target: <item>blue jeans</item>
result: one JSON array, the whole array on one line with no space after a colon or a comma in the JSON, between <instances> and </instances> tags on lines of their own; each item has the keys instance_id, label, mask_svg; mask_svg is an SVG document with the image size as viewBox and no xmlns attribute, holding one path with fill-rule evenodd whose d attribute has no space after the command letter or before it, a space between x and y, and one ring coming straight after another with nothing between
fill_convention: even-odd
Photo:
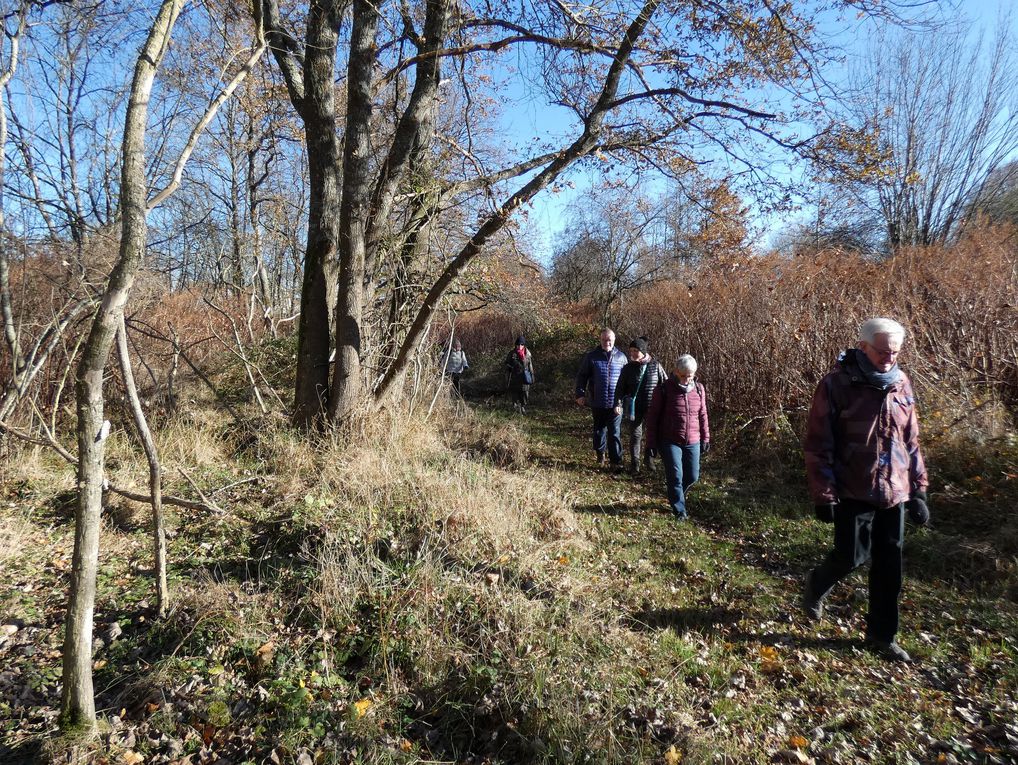
<instances>
[{"instance_id":1,"label":"blue jeans","mask_svg":"<svg viewBox=\"0 0 1018 765\"><path fill-rule=\"evenodd\" d=\"M592 408L593 422L593 448L600 455L607 450L609 459L612 464L622 464L621 415L616 415L613 409Z\"/></svg>"},{"instance_id":2,"label":"blue jeans","mask_svg":"<svg viewBox=\"0 0 1018 765\"><path fill-rule=\"evenodd\" d=\"M672 511L678 516L683 518L687 517L685 502L685 491L698 480L700 469L700 443L685 445L680 445L668 442L660 442L660 456L664 468L668 498Z\"/></svg>"}]
</instances>

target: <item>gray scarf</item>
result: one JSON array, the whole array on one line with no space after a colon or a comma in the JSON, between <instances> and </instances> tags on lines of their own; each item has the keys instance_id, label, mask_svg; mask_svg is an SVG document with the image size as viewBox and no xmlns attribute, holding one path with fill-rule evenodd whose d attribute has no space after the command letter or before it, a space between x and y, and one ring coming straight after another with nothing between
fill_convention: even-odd
<instances>
[{"instance_id":1,"label":"gray scarf","mask_svg":"<svg viewBox=\"0 0 1018 765\"><path fill-rule=\"evenodd\" d=\"M880 372L870 361L864 352L856 349L856 360L860 370L868 383L882 390L886 389L897 382L901 378L902 372L896 363L888 372Z\"/></svg>"}]
</instances>

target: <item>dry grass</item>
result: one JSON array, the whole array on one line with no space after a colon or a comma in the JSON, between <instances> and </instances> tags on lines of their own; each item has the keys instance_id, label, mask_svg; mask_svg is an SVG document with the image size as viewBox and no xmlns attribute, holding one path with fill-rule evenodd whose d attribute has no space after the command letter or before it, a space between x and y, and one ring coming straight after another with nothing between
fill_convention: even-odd
<instances>
[{"instance_id":1,"label":"dry grass","mask_svg":"<svg viewBox=\"0 0 1018 765\"><path fill-rule=\"evenodd\" d=\"M178 589L174 594L174 602L166 624L168 631L180 633L182 643L198 629L222 634L221 644L227 645L246 640L263 642L271 632L271 615L278 607L271 594L246 592L238 583L219 581L207 575L198 575L192 581Z\"/></svg>"},{"instance_id":2,"label":"dry grass","mask_svg":"<svg viewBox=\"0 0 1018 765\"><path fill-rule=\"evenodd\" d=\"M6 516L0 517L0 573L5 568L14 564L30 546L36 542L35 526L21 516Z\"/></svg>"},{"instance_id":3,"label":"dry grass","mask_svg":"<svg viewBox=\"0 0 1018 765\"><path fill-rule=\"evenodd\" d=\"M27 486L40 488L54 493L71 489L74 485L74 469L50 448L11 440L10 444L11 450L7 457L0 461L3 479L2 483L10 485L23 484Z\"/></svg>"}]
</instances>

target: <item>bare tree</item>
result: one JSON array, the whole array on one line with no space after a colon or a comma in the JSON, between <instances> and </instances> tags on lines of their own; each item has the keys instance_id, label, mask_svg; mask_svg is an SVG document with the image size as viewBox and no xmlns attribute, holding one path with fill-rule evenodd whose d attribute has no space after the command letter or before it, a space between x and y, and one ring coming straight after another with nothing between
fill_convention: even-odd
<instances>
[{"instance_id":1,"label":"bare tree","mask_svg":"<svg viewBox=\"0 0 1018 765\"><path fill-rule=\"evenodd\" d=\"M117 148L109 138L117 133L116 118L124 93L123 84L111 78L119 51L130 32L129 11L121 2L29 3L35 14L45 13L45 23L33 24L26 37L24 71L9 87L20 108L12 111L11 156L18 173L12 195L32 227L21 234L33 240L41 229L52 242L68 237L73 245L73 257L81 275L85 273L84 250L90 233L110 223L115 205Z\"/></svg>"},{"instance_id":2,"label":"bare tree","mask_svg":"<svg viewBox=\"0 0 1018 765\"><path fill-rule=\"evenodd\" d=\"M552 280L560 284L566 278L577 297L588 299L598 309L602 326L614 326L627 293L656 279L668 259L661 251L666 240L662 206L617 190L590 193L571 205L567 211L568 224L563 234L563 246L553 255Z\"/></svg>"},{"instance_id":3,"label":"bare tree","mask_svg":"<svg viewBox=\"0 0 1018 765\"><path fill-rule=\"evenodd\" d=\"M7 229L6 164L6 151L8 132L7 105L3 97L17 69L22 38L32 3L21 3L13 16L14 30L7 30L8 17L4 17L3 37L9 41L9 50L0 75L0 318L10 366L9 373L0 394L0 424L7 420L29 393L34 380L49 360L50 356L59 346L67 329L78 321L92 304L89 298L66 292L44 324L33 335L26 332L23 322L16 316L12 291L11 254L19 240Z\"/></svg>"},{"instance_id":4,"label":"bare tree","mask_svg":"<svg viewBox=\"0 0 1018 765\"><path fill-rule=\"evenodd\" d=\"M149 98L156 72L169 44L172 29L180 10L181 0L164 0L137 61L125 123L120 202L122 229L119 260L113 272L84 349L77 376L78 452L78 502L75 520L75 538L63 654L63 694L61 708L61 726L65 729L95 730L95 706L91 670L92 629L99 542L99 518L102 502L105 442L110 426L104 419L103 375L115 334L122 321L123 313L146 243L147 186L144 147Z\"/></svg>"},{"instance_id":5,"label":"bare tree","mask_svg":"<svg viewBox=\"0 0 1018 765\"><path fill-rule=\"evenodd\" d=\"M1018 161L1012 161L999 167L989 175L975 205L968 211L967 218L972 219L982 216L994 223L1007 223L1018 229Z\"/></svg>"},{"instance_id":6,"label":"bare tree","mask_svg":"<svg viewBox=\"0 0 1018 765\"><path fill-rule=\"evenodd\" d=\"M516 213L580 162L620 164L673 177L710 158L724 163L741 179L759 178L764 168L760 144L805 154L814 148L810 140L795 136L790 122L805 115L795 105L781 118L749 98L763 81L777 84L808 100L820 53L812 37L814 5L763 5L751 11L742 3L674 5L658 2L582 5L541 0L520 4L456 5L447 0L428 0L418 5L318 0L310 4L303 41L287 29L278 0L263 0L255 11L262 17L294 107L303 120L309 161L311 198L295 396L295 422L308 426L325 416L340 421L371 392L376 404L383 404L398 391L401 377L451 286ZM371 358L372 312L380 291L392 288L389 266L423 246L447 210L472 203L476 218L419 290L405 327L399 327L391 359ZM477 103L507 98L507 84L490 75L508 50L531 64L514 86L547 98L550 107L567 113L565 139L539 142L537 151L513 155L504 141L487 147L473 139L484 131ZM330 346L326 279L332 263L338 266L334 373L328 382ZM348 45L345 73L346 111L342 117L332 87L340 38ZM467 139L435 130L440 113L461 104ZM439 145L459 160L438 165ZM688 55L692 49L712 51L710 55ZM342 143L334 126L341 119Z\"/></svg>"},{"instance_id":7,"label":"bare tree","mask_svg":"<svg viewBox=\"0 0 1018 765\"><path fill-rule=\"evenodd\" d=\"M245 65L213 101L193 129L176 162L167 185L150 199L145 148L150 99L156 74L169 45L173 28L181 8L182 0L163 0L136 63L125 120L122 151L119 213L121 231L119 253L83 348L76 376L78 457L77 462L78 501L75 518L75 539L63 655L62 727L94 731L96 721L91 671L92 626L98 558L99 522L104 484L104 452L110 425L104 418L103 377L115 335L123 328L123 314L148 241L146 217L150 209L168 197L179 186L185 166L200 136L221 105L245 77L265 49L263 44L256 47ZM158 475L153 471L153 488L158 490Z\"/></svg>"},{"instance_id":8,"label":"bare tree","mask_svg":"<svg viewBox=\"0 0 1018 765\"><path fill-rule=\"evenodd\" d=\"M10 275L9 240L7 234L4 201L6 160L5 151L8 133L7 107L3 97L8 84L15 73L18 65L21 39L27 15L27 4L21 4L15 17L15 29L9 33L6 18L2 20L3 25L0 43L5 47L0 50L0 55L5 54L0 71L0 319L3 325L4 340L10 353L11 372L10 377L13 385L17 385L25 366L21 351L19 335L13 314ZM0 422L5 418L4 404L0 404Z\"/></svg>"},{"instance_id":9,"label":"bare tree","mask_svg":"<svg viewBox=\"0 0 1018 765\"><path fill-rule=\"evenodd\" d=\"M873 126L879 138L879 149L886 160L882 171L848 183L863 208L883 223L887 248L949 240L964 223L966 211L977 207L988 190L987 180L1018 148L1018 62L1014 57L1016 38L1010 16L998 21L995 36L988 44L981 36L973 39L967 28L938 30L936 34L899 31L893 36L876 38L868 61L855 75L850 109L857 124Z\"/></svg>"}]
</instances>

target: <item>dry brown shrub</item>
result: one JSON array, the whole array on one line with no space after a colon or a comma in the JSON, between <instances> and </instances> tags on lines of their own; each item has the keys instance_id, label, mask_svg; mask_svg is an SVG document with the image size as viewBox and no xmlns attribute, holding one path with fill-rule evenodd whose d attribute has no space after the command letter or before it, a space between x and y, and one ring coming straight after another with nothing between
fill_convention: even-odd
<instances>
[{"instance_id":1,"label":"dry brown shrub","mask_svg":"<svg viewBox=\"0 0 1018 765\"><path fill-rule=\"evenodd\" d=\"M680 353L690 352L700 361L700 371L714 408L747 420L781 411L803 413L819 378L828 370L841 349L855 345L857 326L867 317L884 314L900 320L910 332L902 360L927 408L947 398L962 396L966 410L989 395L1014 407L1018 362L1018 244L1006 231L992 229L975 232L955 245L907 249L881 263L849 253L827 250L791 259L775 255L745 261L716 264L689 272L686 280L645 290L632 301L620 334L649 334L654 352L668 364Z\"/></svg>"},{"instance_id":2,"label":"dry brown shrub","mask_svg":"<svg viewBox=\"0 0 1018 765\"><path fill-rule=\"evenodd\" d=\"M223 344L235 347L231 322L204 302L205 294L195 291L170 293L163 276L143 269L136 278L127 312L130 325L129 335L136 380L144 394L165 387L173 351L170 326L175 329L181 344L191 361L208 372L214 372L230 354ZM85 285L91 285L91 295L107 277L117 253L116 237L101 231L89 239L80 252L68 243L46 243L35 245L3 243L12 249L11 285L12 311L19 330L21 347L24 352L53 325L71 303L87 295ZM85 311L66 331L34 381L29 397L42 412L49 413L57 402L57 393L62 393L64 405L73 397L73 379L79 347L90 327L91 312ZM259 321L248 322L249 304L246 295L232 296L207 292L208 297L232 317L246 342L262 337L265 332ZM11 376L10 354L0 352L0 392L6 386ZM24 423L31 418L31 406L23 402L14 421ZM183 361L179 363L181 379L191 375ZM120 378L113 360L109 365L114 378Z\"/></svg>"},{"instance_id":3,"label":"dry brown shrub","mask_svg":"<svg viewBox=\"0 0 1018 765\"><path fill-rule=\"evenodd\" d=\"M538 329L539 323L529 319L526 313L521 314L497 309L489 309L458 316L453 330L471 359L482 354L510 348L515 338L519 335L533 334ZM435 325L434 336L438 342L445 342L452 329L448 323Z\"/></svg>"},{"instance_id":4,"label":"dry brown shrub","mask_svg":"<svg viewBox=\"0 0 1018 765\"><path fill-rule=\"evenodd\" d=\"M237 348L234 336L235 326L244 344L251 344L261 340L268 334L256 315L250 315L249 296L194 289L169 293L164 290L132 296L130 338L136 378L140 387L150 392L154 389L162 390L166 385L174 352L174 340L190 362L212 378L227 364L236 358ZM178 373L182 380L194 376L185 360L177 359ZM210 302L224 312L220 312L210 306Z\"/></svg>"}]
</instances>

